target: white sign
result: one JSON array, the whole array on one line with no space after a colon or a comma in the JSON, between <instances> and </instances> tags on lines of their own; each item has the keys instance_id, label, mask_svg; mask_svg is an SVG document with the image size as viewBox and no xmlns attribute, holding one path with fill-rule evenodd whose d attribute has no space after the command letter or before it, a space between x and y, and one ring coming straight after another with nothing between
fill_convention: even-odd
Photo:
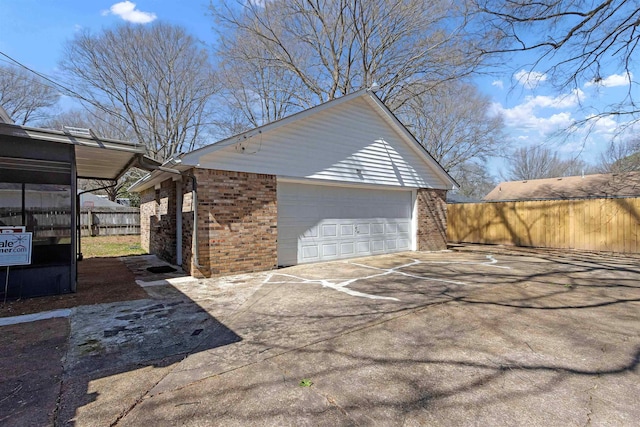
<instances>
[{"instance_id":1,"label":"white sign","mask_svg":"<svg viewBox=\"0 0 640 427\"><path fill-rule=\"evenodd\" d=\"M32 235L31 231L24 233L0 233L0 266L27 265L31 263Z\"/></svg>"},{"instance_id":2,"label":"white sign","mask_svg":"<svg viewBox=\"0 0 640 427\"><path fill-rule=\"evenodd\" d=\"M0 226L0 233L24 233L25 231L25 226Z\"/></svg>"}]
</instances>

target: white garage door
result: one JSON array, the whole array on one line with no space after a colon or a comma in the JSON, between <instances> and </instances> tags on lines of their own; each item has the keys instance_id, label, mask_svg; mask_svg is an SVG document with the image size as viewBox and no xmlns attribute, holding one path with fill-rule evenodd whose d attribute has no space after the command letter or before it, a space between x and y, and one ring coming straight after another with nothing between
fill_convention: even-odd
<instances>
[{"instance_id":1,"label":"white garage door","mask_svg":"<svg viewBox=\"0 0 640 427\"><path fill-rule=\"evenodd\" d=\"M411 227L412 203L412 191L366 189L278 182L277 190L278 198L278 264L284 266L312 262L403 251L411 249L412 232Z\"/></svg>"}]
</instances>

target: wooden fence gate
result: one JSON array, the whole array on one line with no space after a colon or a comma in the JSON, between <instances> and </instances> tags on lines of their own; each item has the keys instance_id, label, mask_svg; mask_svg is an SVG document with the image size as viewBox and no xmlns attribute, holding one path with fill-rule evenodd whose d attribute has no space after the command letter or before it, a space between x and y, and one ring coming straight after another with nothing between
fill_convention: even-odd
<instances>
[{"instance_id":1,"label":"wooden fence gate","mask_svg":"<svg viewBox=\"0 0 640 427\"><path fill-rule=\"evenodd\" d=\"M599 199L553 200L451 204L447 205L447 233L448 241L454 243L463 243L499 244L531 247L559 248L626 253L640 253L640 198L608 198Z\"/></svg>"}]
</instances>

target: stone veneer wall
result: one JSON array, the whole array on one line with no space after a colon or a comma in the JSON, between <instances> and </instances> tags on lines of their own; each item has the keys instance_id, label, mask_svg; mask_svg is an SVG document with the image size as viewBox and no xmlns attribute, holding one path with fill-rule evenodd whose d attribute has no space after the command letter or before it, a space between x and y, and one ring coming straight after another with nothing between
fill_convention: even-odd
<instances>
[{"instance_id":1,"label":"stone veneer wall","mask_svg":"<svg viewBox=\"0 0 640 427\"><path fill-rule=\"evenodd\" d=\"M268 270L277 267L277 192L276 177L272 175L201 169L193 169L192 173L196 176L197 182L198 212L198 234L199 262L202 268L191 265L191 274L195 277ZM184 236L190 229L185 220L183 226ZM190 249L187 259L192 264Z\"/></svg>"},{"instance_id":2,"label":"stone veneer wall","mask_svg":"<svg viewBox=\"0 0 640 427\"><path fill-rule=\"evenodd\" d=\"M432 251L443 250L447 248L446 235L446 190L426 189L418 189L417 194L418 223L417 230L417 250Z\"/></svg>"}]
</instances>

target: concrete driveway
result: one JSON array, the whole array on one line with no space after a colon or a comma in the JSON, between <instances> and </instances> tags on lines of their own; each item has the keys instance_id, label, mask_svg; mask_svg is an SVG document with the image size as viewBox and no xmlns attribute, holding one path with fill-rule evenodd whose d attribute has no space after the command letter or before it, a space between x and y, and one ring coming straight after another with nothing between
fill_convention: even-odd
<instances>
[{"instance_id":1,"label":"concrete driveway","mask_svg":"<svg viewBox=\"0 0 640 427\"><path fill-rule=\"evenodd\" d=\"M56 425L95 426L157 426L335 425L636 425L640 417L640 375L640 267L637 258L516 251L481 247L459 252L407 253L288 268L265 273L146 286L151 298L132 302L80 307L73 314Z\"/></svg>"}]
</instances>

